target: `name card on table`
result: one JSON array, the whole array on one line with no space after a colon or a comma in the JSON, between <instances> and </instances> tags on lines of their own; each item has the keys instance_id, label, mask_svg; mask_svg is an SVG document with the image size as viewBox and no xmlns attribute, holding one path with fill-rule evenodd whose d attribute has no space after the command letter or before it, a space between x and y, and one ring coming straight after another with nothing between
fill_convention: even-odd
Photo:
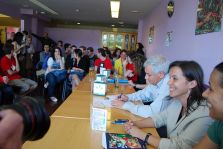
<instances>
[{"instance_id":1,"label":"name card on table","mask_svg":"<svg viewBox=\"0 0 223 149\"><path fill-rule=\"evenodd\" d=\"M98 82L106 82L106 75L102 75L98 74L97 73L95 81Z\"/></svg>"},{"instance_id":2,"label":"name card on table","mask_svg":"<svg viewBox=\"0 0 223 149\"><path fill-rule=\"evenodd\" d=\"M109 70L104 70L103 72L103 76L104 74L107 78L110 77L111 71Z\"/></svg>"},{"instance_id":3,"label":"name card on table","mask_svg":"<svg viewBox=\"0 0 223 149\"><path fill-rule=\"evenodd\" d=\"M105 109L98 108L92 107L91 116L91 127L93 130L106 131L107 117L107 110Z\"/></svg>"},{"instance_id":4,"label":"name card on table","mask_svg":"<svg viewBox=\"0 0 223 149\"><path fill-rule=\"evenodd\" d=\"M105 96L106 95L107 85L106 83L102 82L94 82L93 87L93 93L94 95Z\"/></svg>"}]
</instances>

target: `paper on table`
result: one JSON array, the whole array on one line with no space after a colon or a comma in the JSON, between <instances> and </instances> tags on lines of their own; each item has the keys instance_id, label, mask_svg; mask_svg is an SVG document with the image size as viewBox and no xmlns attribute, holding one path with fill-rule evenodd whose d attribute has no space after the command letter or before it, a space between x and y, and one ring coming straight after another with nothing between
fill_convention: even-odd
<instances>
[{"instance_id":1,"label":"paper on table","mask_svg":"<svg viewBox=\"0 0 223 149\"><path fill-rule=\"evenodd\" d=\"M96 108L92 107L91 116L91 127L93 130L106 131L107 117L107 110L105 109Z\"/></svg>"},{"instance_id":2,"label":"paper on table","mask_svg":"<svg viewBox=\"0 0 223 149\"><path fill-rule=\"evenodd\" d=\"M93 96L93 107L104 108L108 107L112 107L111 102L112 101L104 98L105 97Z\"/></svg>"}]
</instances>

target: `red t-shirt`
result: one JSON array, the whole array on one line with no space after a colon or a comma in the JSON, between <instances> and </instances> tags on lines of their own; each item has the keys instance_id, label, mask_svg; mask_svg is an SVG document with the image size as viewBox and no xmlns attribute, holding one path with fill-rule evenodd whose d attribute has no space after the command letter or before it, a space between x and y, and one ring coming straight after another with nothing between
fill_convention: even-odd
<instances>
[{"instance_id":1,"label":"red t-shirt","mask_svg":"<svg viewBox=\"0 0 223 149\"><path fill-rule=\"evenodd\" d=\"M0 74L0 84L4 83L3 80L3 78Z\"/></svg>"},{"instance_id":2,"label":"red t-shirt","mask_svg":"<svg viewBox=\"0 0 223 149\"><path fill-rule=\"evenodd\" d=\"M99 58L95 60L95 67L96 65L99 69L99 67L102 62L104 64L104 68L107 70L111 70L112 68L112 63L110 59L108 58L107 58L103 61Z\"/></svg>"},{"instance_id":3,"label":"red t-shirt","mask_svg":"<svg viewBox=\"0 0 223 149\"><path fill-rule=\"evenodd\" d=\"M15 73L11 75L7 74L9 73L6 71L10 69L14 71L16 67L16 62L14 57L13 56L10 60L7 56L4 56L1 60L1 69L3 73L7 76L8 76L9 80L21 79L20 78L22 77L17 73Z\"/></svg>"},{"instance_id":4,"label":"red t-shirt","mask_svg":"<svg viewBox=\"0 0 223 149\"><path fill-rule=\"evenodd\" d=\"M128 77L127 76L128 80L132 80L134 82L138 81L137 80L137 73L135 67L136 66L132 63L133 64L128 63L126 66L126 70L131 70L134 75L133 77Z\"/></svg>"}]
</instances>

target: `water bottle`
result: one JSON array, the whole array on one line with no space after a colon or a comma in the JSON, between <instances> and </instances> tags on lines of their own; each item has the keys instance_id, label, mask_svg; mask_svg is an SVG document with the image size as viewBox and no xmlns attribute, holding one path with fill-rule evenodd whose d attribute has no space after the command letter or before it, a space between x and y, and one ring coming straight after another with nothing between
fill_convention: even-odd
<instances>
[{"instance_id":1,"label":"water bottle","mask_svg":"<svg viewBox=\"0 0 223 149\"><path fill-rule=\"evenodd\" d=\"M115 73L114 82L116 88L120 87L119 86L119 80L118 75L119 74Z\"/></svg>"},{"instance_id":2,"label":"water bottle","mask_svg":"<svg viewBox=\"0 0 223 149\"><path fill-rule=\"evenodd\" d=\"M101 75L103 75L103 71L105 70L104 65L102 62L100 65L100 69L99 67L100 71L99 69Z\"/></svg>"}]
</instances>

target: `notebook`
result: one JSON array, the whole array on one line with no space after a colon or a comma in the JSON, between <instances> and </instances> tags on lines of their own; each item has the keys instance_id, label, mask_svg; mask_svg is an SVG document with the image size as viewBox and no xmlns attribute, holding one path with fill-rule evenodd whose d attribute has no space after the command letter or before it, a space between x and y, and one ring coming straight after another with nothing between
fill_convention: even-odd
<instances>
[{"instance_id":1,"label":"notebook","mask_svg":"<svg viewBox=\"0 0 223 149\"><path fill-rule=\"evenodd\" d=\"M107 149L146 149L146 143L142 140L138 138L132 136L128 134L124 134L112 133L104 132L102 136L102 146Z\"/></svg>"}]
</instances>

